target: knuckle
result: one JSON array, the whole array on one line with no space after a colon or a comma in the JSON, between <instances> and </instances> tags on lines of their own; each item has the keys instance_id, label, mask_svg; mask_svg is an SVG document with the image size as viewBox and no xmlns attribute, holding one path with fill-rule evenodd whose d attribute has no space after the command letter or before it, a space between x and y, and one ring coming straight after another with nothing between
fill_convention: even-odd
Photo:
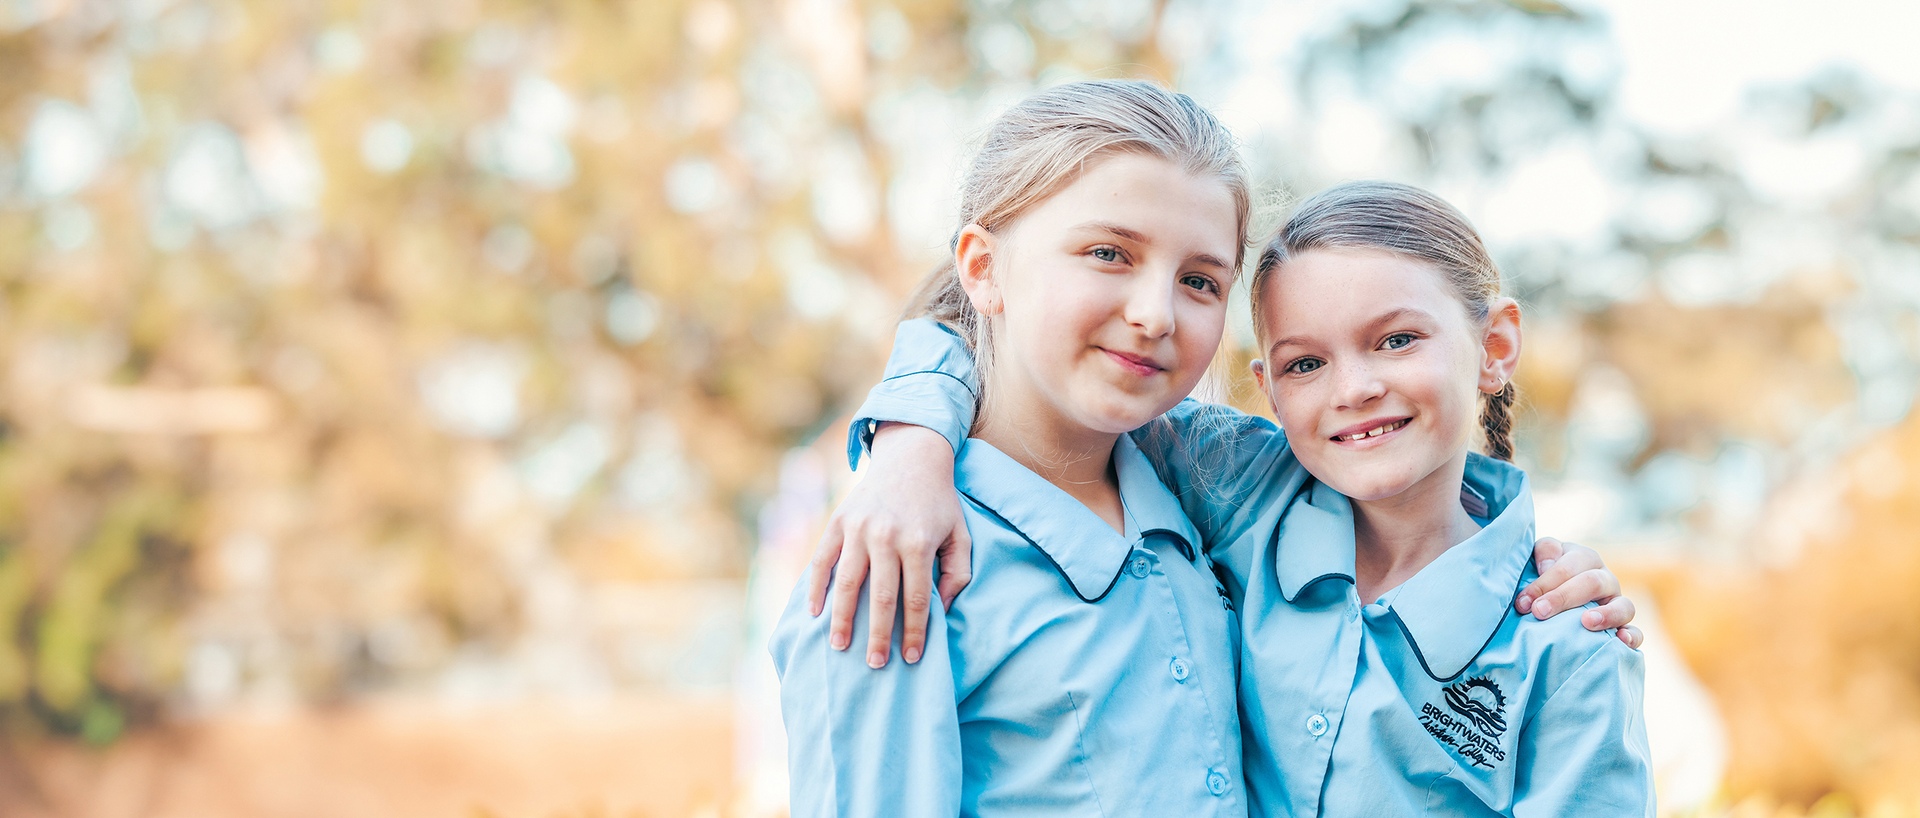
<instances>
[{"instance_id":1,"label":"knuckle","mask_svg":"<svg viewBox=\"0 0 1920 818\"><path fill-rule=\"evenodd\" d=\"M880 588L875 588L871 595L871 601L874 606L879 607L890 607L895 605L898 600L898 595L896 591L890 589Z\"/></svg>"},{"instance_id":2,"label":"knuckle","mask_svg":"<svg viewBox=\"0 0 1920 818\"><path fill-rule=\"evenodd\" d=\"M929 594L921 590L916 590L905 597L905 606L908 611L918 613L926 612L930 607L931 599Z\"/></svg>"}]
</instances>

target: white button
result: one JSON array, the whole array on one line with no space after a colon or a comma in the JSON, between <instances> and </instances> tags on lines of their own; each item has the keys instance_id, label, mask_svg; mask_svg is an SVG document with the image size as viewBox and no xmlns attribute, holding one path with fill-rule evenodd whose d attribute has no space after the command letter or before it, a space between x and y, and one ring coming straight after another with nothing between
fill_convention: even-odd
<instances>
[{"instance_id":1,"label":"white button","mask_svg":"<svg viewBox=\"0 0 1920 818\"><path fill-rule=\"evenodd\" d=\"M1319 737L1325 734L1328 728L1329 724L1328 720L1321 714L1314 714L1308 718L1306 724L1307 730L1313 737Z\"/></svg>"},{"instance_id":2,"label":"white button","mask_svg":"<svg viewBox=\"0 0 1920 818\"><path fill-rule=\"evenodd\" d=\"M1357 603L1350 603L1350 604L1346 612L1346 618L1350 621L1357 620L1360 613L1360 609Z\"/></svg>"},{"instance_id":3,"label":"white button","mask_svg":"<svg viewBox=\"0 0 1920 818\"><path fill-rule=\"evenodd\" d=\"M1149 561L1143 556L1136 556L1133 560L1130 567L1131 572L1135 577L1144 579L1150 573L1151 567Z\"/></svg>"},{"instance_id":4,"label":"white button","mask_svg":"<svg viewBox=\"0 0 1920 818\"><path fill-rule=\"evenodd\" d=\"M1170 668L1172 676L1176 681L1184 683L1190 677L1190 667L1186 662L1178 658L1174 658L1171 662Z\"/></svg>"},{"instance_id":5,"label":"white button","mask_svg":"<svg viewBox=\"0 0 1920 818\"><path fill-rule=\"evenodd\" d=\"M1222 796L1228 791L1228 781L1225 775L1217 771L1211 771L1207 777L1207 786L1210 793L1216 796Z\"/></svg>"}]
</instances>

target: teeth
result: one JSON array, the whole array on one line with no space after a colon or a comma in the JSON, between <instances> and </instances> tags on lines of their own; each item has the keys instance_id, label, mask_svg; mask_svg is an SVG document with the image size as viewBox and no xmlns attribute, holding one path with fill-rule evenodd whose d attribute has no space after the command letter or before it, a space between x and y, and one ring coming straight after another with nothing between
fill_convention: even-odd
<instances>
[{"instance_id":1,"label":"teeth","mask_svg":"<svg viewBox=\"0 0 1920 818\"><path fill-rule=\"evenodd\" d=\"M1340 439L1345 440L1350 442L1381 435L1398 429L1404 426L1407 421L1403 420L1375 428L1369 431L1340 437Z\"/></svg>"}]
</instances>

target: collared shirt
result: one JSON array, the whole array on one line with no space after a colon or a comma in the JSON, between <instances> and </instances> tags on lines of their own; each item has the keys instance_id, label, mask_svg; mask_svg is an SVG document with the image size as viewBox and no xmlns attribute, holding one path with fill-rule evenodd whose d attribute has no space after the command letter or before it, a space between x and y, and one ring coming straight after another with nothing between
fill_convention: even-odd
<instances>
[{"instance_id":1,"label":"collared shirt","mask_svg":"<svg viewBox=\"0 0 1920 818\"><path fill-rule=\"evenodd\" d=\"M1362 606L1354 584L1354 518L1347 498L1314 481L1295 495L1273 539L1272 574L1255 577L1246 604L1262 633L1281 634L1310 650L1272 652L1259 670L1259 726L1249 726L1249 751L1280 759L1279 776L1261 781L1266 811L1297 816L1424 815L1653 815L1653 791L1642 704L1644 671L1640 655L1607 633L1587 631L1575 616L1539 621L1512 611L1511 600L1532 577L1530 556L1534 538L1531 496L1525 474L1508 463L1470 454L1462 504L1480 511L1481 530L1372 603Z\"/></svg>"},{"instance_id":2,"label":"collared shirt","mask_svg":"<svg viewBox=\"0 0 1920 818\"><path fill-rule=\"evenodd\" d=\"M1241 615L1240 708L1250 809L1254 815L1491 814L1651 814L1652 794L1641 713L1639 656L1608 634L1586 632L1575 616L1536 621L1513 614L1509 606L1530 565L1533 511L1522 472L1472 454L1462 500L1488 527L1364 610L1353 591L1352 511L1341 496L1312 482L1273 423L1225 408L1188 401L1131 436L1181 498ZM956 441L971 421L972 365L960 338L924 318L901 324L888 376L860 410L850 435L850 457L857 458L878 420L925 425ZM1487 712L1498 697L1507 729L1490 739Z\"/></svg>"},{"instance_id":3,"label":"collared shirt","mask_svg":"<svg viewBox=\"0 0 1920 818\"><path fill-rule=\"evenodd\" d=\"M1122 436L1112 453L1128 530L1122 535L1082 504L982 440L968 440L957 454L956 477L973 546L973 580L946 611L934 605L924 657L910 666L896 656L881 670L867 668L862 651L833 651L827 644L827 618L810 616L804 592L797 588L771 639L787 726L794 816L1077 816L1245 816L1234 676L1235 629L1229 607L1190 522L1134 444ZM862 606L852 632L865 634L868 611Z\"/></svg>"}]
</instances>

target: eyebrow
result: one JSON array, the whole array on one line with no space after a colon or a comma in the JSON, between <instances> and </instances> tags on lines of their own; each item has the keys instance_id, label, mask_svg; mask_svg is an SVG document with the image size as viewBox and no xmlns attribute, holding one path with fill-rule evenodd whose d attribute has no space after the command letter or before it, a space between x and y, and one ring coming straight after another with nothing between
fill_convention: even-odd
<instances>
[{"instance_id":1,"label":"eyebrow","mask_svg":"<svg viewBox=\"0 0 1920 818\"><path fill-rule=\"evenodd\" d=\"M1381 326L1390 324L1405 318L1412 317L1433 320L1433 316L1424 310L1408 307L1402 307L1385 312L1366 323L1361 329L1367 331L1377 330ZM1287 336L1277 340L1267 349L1267 358L1272 359L1279 348L1288 345L1304 345L1310 340L1302 336Z\"/></svg>"},{"instance_id":2,"label":"eyebrow","mask_svg":"<svg viewBox=\"0 0 1920 818\"><path fill-rule=\"evenodd\" d=\"M1072 229L1079 231L1089 231L1104 232L1135 243L1152 246L1152 241L1143 233L1114 223L1094 221L1081 224ZM1232 270L1232 265L1209 253L1199 253L1190 257L1191 261L1225 270Z\"/></svg>"}]
</instances>

